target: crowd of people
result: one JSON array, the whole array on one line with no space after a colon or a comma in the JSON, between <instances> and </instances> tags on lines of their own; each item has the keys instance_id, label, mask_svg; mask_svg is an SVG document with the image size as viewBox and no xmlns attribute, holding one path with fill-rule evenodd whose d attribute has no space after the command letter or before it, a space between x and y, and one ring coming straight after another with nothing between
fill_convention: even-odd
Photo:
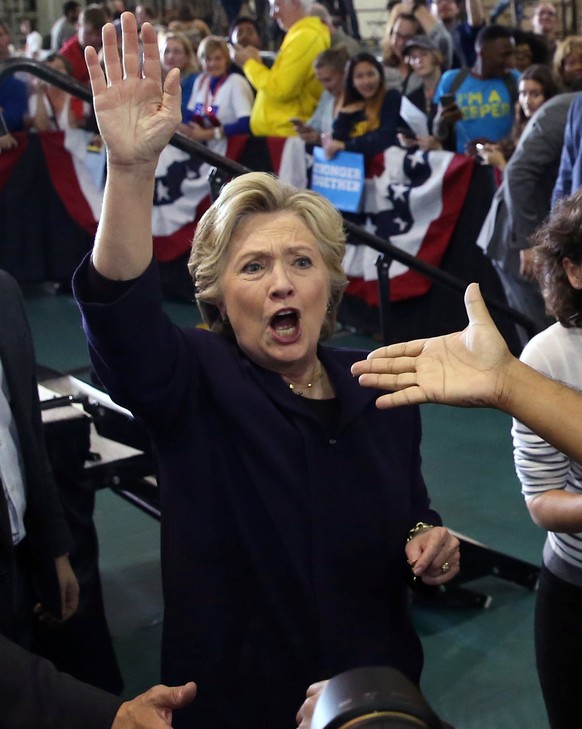
<instances>
[{"instance_id":1,"label":"crowd of people","mask_svg":"<svg viewBox=\"0 0 582 729\"><path fill-rule=\"evenodd\" d=\"M345 239L341 216L329 202L308 190L296 190L259 171L230 181L197 226L189 268L207 330L179 329L163 312L150 230L154 177L158 157L175 130L223 155L231 136L299 137L307 147L321 146L330 161L340 151L358 152L367 160L391 147L469 155L494 169L497 189L477 243L492 261L509 304L530 317L540 333L531 340L522 331L523 363L578 388L576 358L580 351L582 268L582 120L582 34L559 38L556 8L544 0L534 8L531 32L487 20L480 0L392 3L379 51L362 43L352 3L270 0L270 23L265 4L255 3L256 17L241 14L242 2L183 2L162 18L147 4L129 8L121 1L86 5L68 1L44 43L30 18L21 21L22 49L14 49L10 29L0 20L0 62L20 53L92 87L93 107L44 82L9 75L0 80L0 152L14 148L14 132L86 128L100 134L107 153L105 197L94 249L76 273L74 285L96 373L113 398L132 411L152 435L162 504L162 558L164 598L163 680L182 689L157 690L128 704L81 689L82 715L101 700L107 708L87 726L134 729L134 716L157 725L288 729L305 717L300 708L310 686L357 665L388 663L419 684L423 652L407 612L407 592L417 578L430 586L446 584L460 569L459 544L432 507L420 469L419 403L429 400L499 405L514 415L515 467L533 520L548 531L536 617L537 665L551 727L573 726L577 716L575 659L582 637L575 618L582 599L579 552L582 475L567 437L541 424L533 406L509 405L474 373L486 369L518 371L492 328L477 294L469 292L471 325L452 345L420 342L395 350L381 350L363 363L360 355L319 345L331 335L346 282L342 266ZM26 589L2 616L1 635L29 649L32 580L18 545L32 543L38 529L52 549L50 573L62 596L50 607L63 622L76 611L78 587L68 561L70 539L50 479L18 467L18 437L12 455L0 457L8 568ZM1 640L0 658L46 676L47 684L72 690L68 680ZM24 483L50 501L54 514L43 529L35 501L23 502ZM11 397L0 399L0 434L26 427L12 420ZM0 385L14 397L8 358L1 352ZM424 118L426 133L418 133L408 118L406 102ZM475 343L474 325L485 326L489 356ZM435 360L459 378L442 383L433 373ZM33 459L46 458L41 436L34 432ZM35 403L22 422L39 427ZM13 700L16 725L28 708ZM12 291L12 280L0 278L0 290ZM14 492L7 474L20 473ZM410 375L410 357L420 364Z\"/></svg>"},{"instance_id":2,"label":"crowd of people","mask_svg":"<svg viewBox=\"0 0 582 729\"><path fill-rule=\"evenodd\" d=\"M234 10L249 12L241 3L181 2L167 8L162 18L154 6L139 4L133 8L138 26L148 21L156 30L164 73L179 67L182 87L182 133L224 155L230 136L300 137L308 147L322 145L329 160L340 150L361 152L367 160L393 145L424 151L443 149L470 155L494 168L505 202L502 222L491 217L500 213L495 199L478 244L487 252L491 248L488 236L493 223L504 230L502 248L511 250L512 263L499 264L499 254L492 255L509 304L531 319L539 330L547 323L539 290L531 275L528 236L521 235L519 194L514 198L507 168L529 118L553 96L577 90L582 82L582 35L559 36L557 10L550 2L540 1L531 15L531 31L488 22L481 0L439 0L428 4L406 2L391 4L379 49L363 45L352 8L302 0L272 1L270 20L267 5L259 3L255 15L233 15ZM0 61L18 53L37 58L86 85L89 80L83 53L88 46L101 52L101 31L106 21L113 21L121 41L120 13L125 9L124 1L86 5L69 0L45 40L45 51L38 50L38 32L28 23L21 26L22 49L14 49L8 27L0 22ZM90 107L31 79L7 77L0 82L0 104L8 131L82 128L97 131ZM563 162L554 199L572 193L577 187L576 149ZM360 73L367 65L380 86L365 98L353 84L353 71ZM403 112L408 101L423 119L422 128ZM532 297L515 296L508 283L532 292ZM538 225L550 209L550 198L539 208Z\"/></svg>"}]
</instances>

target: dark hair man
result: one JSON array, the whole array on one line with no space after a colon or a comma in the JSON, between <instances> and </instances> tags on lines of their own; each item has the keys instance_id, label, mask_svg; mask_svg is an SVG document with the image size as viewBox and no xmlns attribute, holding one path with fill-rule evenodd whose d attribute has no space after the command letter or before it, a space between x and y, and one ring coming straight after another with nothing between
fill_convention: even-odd
<instances>
[{"instance_id":1,"label":"dark hair man","mask_svg":"<svg viewBox=\"0 0 582 729\"><path fill-rule=\"evenodd\" d=\"M77 33L77 24L81 9L81 4L76 0L68 0L63 4L62 11L62 16L56 20L52 27L50 32L51 38L51 50L55 52L59 51L63 44Z\"/></svg>"},{"instance_id":2,"label":"dark hair man","mask_svg":"<svg viewBox=\"0 0 582 729\"><path fill-rule=\"evenodd\" d=\"M434 101L439 104L439 110L435 123L435 133L447 147L463 153L471 150L471 145L475 140L498 141L510 133L514 116L514 105L517 99L517 87L518 73L512 69L514 46L511 30L505 26L493 25L481 29L476 40L476 60L471 69L446 71L443 75L435 92ZM447 98L454 95L454 99Z\"/></svg>"}]
</instances>

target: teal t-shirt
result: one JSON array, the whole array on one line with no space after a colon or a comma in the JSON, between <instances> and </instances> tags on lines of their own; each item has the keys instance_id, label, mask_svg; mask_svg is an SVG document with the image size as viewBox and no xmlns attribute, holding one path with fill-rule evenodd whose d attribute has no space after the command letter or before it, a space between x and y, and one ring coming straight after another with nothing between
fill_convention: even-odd
<instances>
[{"instance_id":1,"label":"teal t-shirt","mask_svg":"<svg viewBox=\"0 0 582 729\"><path fill-rule=\"evenodd\" d=\"M456 144L457 152L464 153L468 143L477 138L485 138L493 142L499 141L510 133L514 118L514 105L507 85L502 78L478 79L469 73L455 92L456 103L463 114L463 119L455 124ZM442 95L449 92L459 71L455 69L444 73L435 92L433 101L437 103ZM519 73L513 70L509 72L514 76L517 85Z\"/></svg>"}]
</instances>

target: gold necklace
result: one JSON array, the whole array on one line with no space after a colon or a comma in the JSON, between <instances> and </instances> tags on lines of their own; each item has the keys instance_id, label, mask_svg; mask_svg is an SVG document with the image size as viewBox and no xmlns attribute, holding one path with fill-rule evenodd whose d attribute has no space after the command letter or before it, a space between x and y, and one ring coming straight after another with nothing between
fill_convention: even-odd
<instances>
[{"instance_id":1,"label":"gold necklace","mask_svg":"<svg viewBox=\"0 0 582 729\"><path fill-rule=\"evenodd\" d=\"M314 372L310 382L305 385L297 385L293 383L288 383L290 390L296 395L302 397L306 396L304 390L308 390L313 387L314 383L315 385L321 377L322 371L321 363L318 361L314 369ZM304 388L299 391L298 387ZM319 370L316 375L316 369L320 369Z\"/></svg>"}]
</instances>

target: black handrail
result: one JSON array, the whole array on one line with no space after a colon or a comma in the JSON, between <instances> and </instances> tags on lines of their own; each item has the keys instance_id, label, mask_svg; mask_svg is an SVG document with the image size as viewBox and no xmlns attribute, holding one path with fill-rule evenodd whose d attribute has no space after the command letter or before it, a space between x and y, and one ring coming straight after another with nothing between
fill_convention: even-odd
<instances>
[{"instance_id":1,"label":"black handrail","mask_svg":"<svg viewBox=\"0 0 582 729\"><path fill-rule=\"evenodd\" d=\"M355 239L369 246L390 260L394 260L443 285L462 293L466 288L468 283L400 249L385 239L373 234L349 221L344 220L345 229L351 239ZM0 79L7 75L11 75L17 72L27 72L87 102L92 103L92 95L88 87L72 78L55 70L38 60L21 58L13 58L0 64ZM204 145L189 138L177 131L170 139L170 144L185 152L202 159L207 163L233 176L244 174L253 170L210 150ZM508 317L521 326L533 337L537 330L530 318L501 302L485 297L487 307Z\"/></svg>"}]
</instances>

